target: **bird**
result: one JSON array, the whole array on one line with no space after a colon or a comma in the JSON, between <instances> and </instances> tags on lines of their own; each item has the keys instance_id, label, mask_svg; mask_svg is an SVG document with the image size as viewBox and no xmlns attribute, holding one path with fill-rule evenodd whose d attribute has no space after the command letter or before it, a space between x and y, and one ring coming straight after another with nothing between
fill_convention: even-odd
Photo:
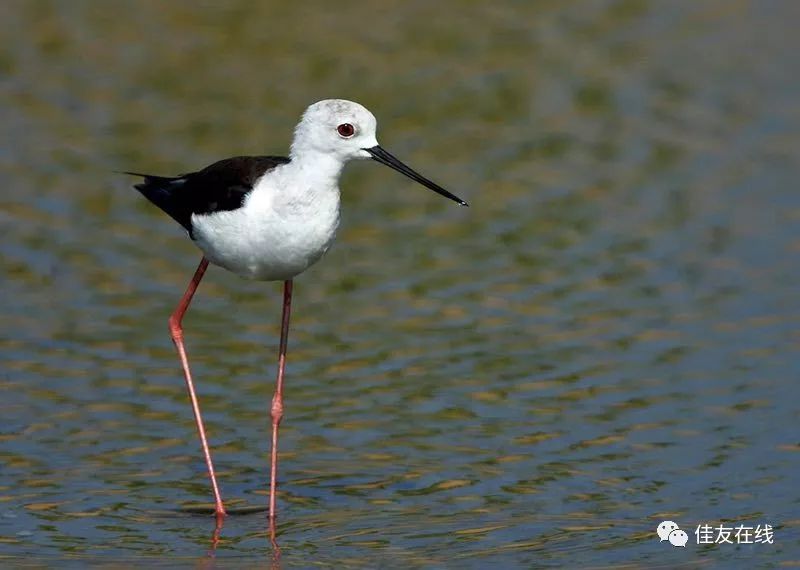
<instances>
[{"instance_id":1,"label":"bird","mask_svg":"<svg viewBox=\"0 0 800 570\"><path fill-rule=\"evenodd\" d=\"M274 526L276 507L279 427L284 414L283 389L294 278L318 261L330 248L340 222L340 191L338 182L345 164L352 160L370 159L389 167L433 191L463 206L468 203L415 171L379 145L376 137L377 120L370 111L358 103L342 99L325 99L307 107L295 128L288 156L238 156L221 160L200 170L176 176L164 176L128 171L123 173L143 178L133 187L183 227L202 254L200 262L177 306L168 319L169 331L180 361L213 493L218 528L226 515L185 347L182 320L209 265L214 264L242 277L259 281L283 281L283 299L276 383L270 409L272 429L270 468L269 521Z\"/></svg>"}]
</instances>

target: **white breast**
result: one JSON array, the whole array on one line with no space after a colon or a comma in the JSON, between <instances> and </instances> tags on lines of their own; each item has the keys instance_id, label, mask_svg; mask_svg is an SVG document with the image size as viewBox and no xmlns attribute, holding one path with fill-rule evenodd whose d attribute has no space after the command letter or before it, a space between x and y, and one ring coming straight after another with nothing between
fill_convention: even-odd
<instances>
[{"instance_id":1,"label":"white breast","mask_svg":"<svg viewBox=\"0 0 800 570\"><path fill-rule=\"evenodd\" d=\"M236 210L192 216L193 239L210 261L244 277L261 280L286 280L294 277L319 260L331 245L339 222L339 190L335 180L310 179L298 175L299 171L290 164L267 173L247 196L242 207Z\"/></svg>"}]
</instances>

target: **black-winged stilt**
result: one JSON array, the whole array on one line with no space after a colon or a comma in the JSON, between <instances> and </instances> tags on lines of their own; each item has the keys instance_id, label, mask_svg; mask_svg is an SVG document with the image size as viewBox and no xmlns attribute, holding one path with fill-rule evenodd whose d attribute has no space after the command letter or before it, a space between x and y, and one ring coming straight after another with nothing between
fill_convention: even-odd
<instances>
[{"instance_id":1,"label":"black-winged stilt","mask_svg":"<svg viewBox=\"0 0 800 570\"><path fill-rule=\"evenodd\" d=\"M344 165L350 160L371 158L394 169L437 193L465 206L466 202L414 171L378 145L376 137L376 118L360 104L344 100L323 100L308 107L295 130L289 157L265 156L242 156L219 161L199 171L173 177L168 177L126 172L145 179L134 187L184 227L204 255L182 298L169 319L169 329L181 362L213 491L217 524L221 525L225 513L183 340L182 319L210 262L244 277L260 280L284 282L283 304L276 389L271 404L272 435L269 512L271 526L275 521L278 431L283 414L283 386L292 293L293 279L322 257L332 243L339 221L340 195L338 180Z\"/></svg>"}]
</instances>

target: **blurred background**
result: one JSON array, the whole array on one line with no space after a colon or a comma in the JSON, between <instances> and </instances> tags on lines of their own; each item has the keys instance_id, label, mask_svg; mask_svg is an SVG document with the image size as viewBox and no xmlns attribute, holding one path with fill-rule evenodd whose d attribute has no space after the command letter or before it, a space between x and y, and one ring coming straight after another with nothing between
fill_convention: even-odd
<instances>
[{"instance_id":1,"label":"blurred background","mask_svg":"<svg viewBox=\"0 0 800 570\"><path fill-rule=\"evenodd\" d=\"M284 154L301 111L316 99L354 99L375 112L382 145L472 204L462 209L373 162L348 166L342 180L343 218L338 241L322 261L297 279L283 425L279 537L285 567L457 567L757 565L800 564L798 469L800 195L797 185L800 154L799 3L791 1L689 0L274 2L4 1L0 21L0 229L0 563L115 560L149 564L203 561L214 521L193 509L211 502L190 408L165 324L199 260L199 253L175 223L134 191L120 169L175 175L237 154ZM188 346L225 500L234 509L266 505L269 408L274 379L281 296L279 284L249 282L212 267L185 321ZM262 511L228 518L216 556L233 564L260 565L270 554ZM774 525L774 544L696 545L697 524ZM691 538L685 550L658 543L654 529L664 518L676 521Z\"/></svg>"}]
</instances>

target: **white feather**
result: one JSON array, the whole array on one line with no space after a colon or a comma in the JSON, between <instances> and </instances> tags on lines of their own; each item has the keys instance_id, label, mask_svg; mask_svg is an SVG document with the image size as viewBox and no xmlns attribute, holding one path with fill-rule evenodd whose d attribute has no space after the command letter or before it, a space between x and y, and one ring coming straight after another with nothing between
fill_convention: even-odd
<instances>
[{"instance_id":1,"label":"white feather","mask_svg":"<svg viewBox=\"0 0 800 570\"><path fill-rule=\"evenodd\" d=\"M327 100L315 104L308 108L296 129L290 155L291 162L274 168L259 179L239 209L192 216L193 239L210 261L242 276L260 280L288 280L299 274L321 258L333 242L339 222L340 196L338 181L344 164L349 160L370 157L363 149L376 146L376 120L368 110L356 103L340 100ZM336 129L341 123L352 123L357 133L348 139L339 136Z\"/></svg>"}]
</instances>

